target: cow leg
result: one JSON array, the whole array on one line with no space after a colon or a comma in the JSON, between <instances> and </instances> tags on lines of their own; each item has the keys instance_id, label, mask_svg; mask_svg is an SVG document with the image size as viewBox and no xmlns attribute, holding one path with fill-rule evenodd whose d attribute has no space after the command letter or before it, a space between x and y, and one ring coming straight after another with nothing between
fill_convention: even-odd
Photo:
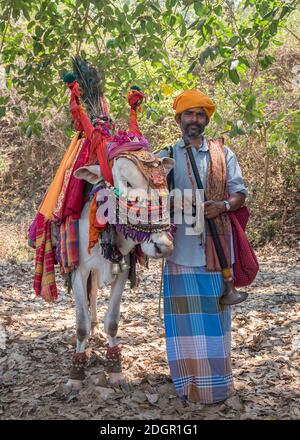
<instances>
[{"instance_id":1,"label":"cow leg","mask_svg":"<svg viewBox=\"0 0 300 440\"><path fill-rule=\"evenodd\" d=\"M85 351L86 343L91 331L91 321L89 313L87 293L87 282L89 271L81 268L74 271L72 275L72 288L74 295L76 306L76 329L77 339L76 352L73 357L73 366L70 374L70 378L67 384L68 389L73 390L79 390L82 386L84 375L84 370L86 362L86 355Z\"/></svg>"},{"instance_id":2,"label":"cow leg","mask_svg":"<svg viewBox=\"0 0 300 440\"><path fill-rule=\"evenodd\" d=\"M120 305L122 293L124 289L128 275L129 270L120 273L113 282L111 286L111 292L108 309L105 315L104 324L104 328L108 338L108 347L106 357L107 357L109 378L112 385L125 385L125 378L122 372L121 361L121 355L119 347L117 345L117 337L116 339L120 314Z\"/></svg>"},{"instance_id":3,"label":"cow leg","mask_svg":"<svg viewBox=\"0 0 300 440\"><path fill-rule=\"evenodd\" d=\"M91 282L91 290L89 294L90 307L91 325L91 332L92 336L94 336L96 332L97 328L99 324L97 317L97 301L98 281L98 272L96 271L92 271L91 274L92 279Z\"/></svg>"}]
</instances>

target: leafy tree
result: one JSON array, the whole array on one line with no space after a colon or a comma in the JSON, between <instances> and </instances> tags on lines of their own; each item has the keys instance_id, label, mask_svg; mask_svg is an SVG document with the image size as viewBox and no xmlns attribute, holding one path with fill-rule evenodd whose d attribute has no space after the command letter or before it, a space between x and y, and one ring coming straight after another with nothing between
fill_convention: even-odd
<instances>
[{"instance_id":1,"label":"leafy tree","mask_svg":"<svg viewBox=\"0 0 300 440\"><path fill-rule=\"evenodd\" d=\"M0 43L1 59L5 68L7 88L16 88L21 97L31 108L27 121L22 123L23 132L29 134L28 125L36 135L41 131L40 118L49 115L48 110L55 108L59 111L67 104L67 95L61 79L64 72L70 70L70 55L79 54L95 64L102 63L107 75L107 91L113 112L120 118L126 105L125 97L129 84L138 83L150 98L146 106L145 117L157 122L168 112L171 98L176 91L205 84L206 88L225 109L230 109L226 116L219 110L214 117L215 127L232 137L255 133L266 139L268 152L281 127L287 130L286 143L293 148L299 147L299 112L291 110L291 119L288 125L286 115L290 116L290 110L283 115L267 114L269 96L277 94L271 83L267 85L268 91L262 94L259 78L271 69L275 59L272 50L282 44L280 36L287 19L297 8L300 0L224 0L153 0L149 1L141 0L58 0L0 0L1 15L0 24ZM0 103L0 116L5 113L5 98ZM227 104L223 105L225 96Z\"/></svg>"},{"instance_id":2,"label":"leafy tree","mask_svg":"<svg viewBox=\"0 0 300 440\"><path fill-rule=\"evenodd\" d=\"M124 93L130 82L139 81L147 92L154 92L153 99L159 102L163 97L163 90L156 85L166 84L176 90L195 82L191 72L209 60L214 62L212 67L215 80L222 81L228 79L237 85L251 64L244 53L256 51L258 63L265 69L273 63L273 56L264 53L271 42L275 41L278 30L286 18L296 7L297 1L279 1L247 0L239 2L231 1L176 0L158 1L135 0L131 1L71 0L58 1L50 0L43 1L1 0L0 5L3 12L0 21L1 39L1 57L6 69L9 87L15 85L27 101L40 106L44 107L60 104L64 92L60 80L61 73L69 68L70 55L79 53L96 63L101 63L107 71L108 85L113 99Z\"/></svg>"},{"instance_id":3,"label":"leafy tree","mask_svg":"<svg viewBox=\"0 0 300 440\"><path fill-rule=\"evenodd\" d=\"M261 215L261 235L271 235L269 230L264 234L264 224L274 231L274 221L268 217L268 208L274 195L278 206L278 194L282 194L282 218L286 218L287 204L286 198L294 199L294 189L299 178L300 114L300 56L295 46L300 40L297 29L300 17L299 0L59 0L0 0L0 73L4 72L6 87L18 94L27 105L27 119L20 121L21 133L27 137L38 136L42 133L43 118L53 121L55 113L68 112L68 94L61 79L63 74L71 69L70 56L79 54L94 64L102 64L106 73L106 90L112 112L119 122L128 113L126 97L129 85L138 84L148 96L143 115L143 129L156 148L171 143L177 134L171 109L171 103L175 94L186 88L198 87L209 94L217 102L217 110L209 127L209 136L226 135L226 143L243 152L241 160L250 155L252 168L246 171L249 186L260 186L253 204L257 219ZM5 116L7 106L20 120L20 110L17 105L9 105L9 93L4 91L0 97L0 117ZM272 194L271 182L281 186L281 191ZM64 130L71 136L73 130L71 126Z\"/></svg>"}]
</instances>

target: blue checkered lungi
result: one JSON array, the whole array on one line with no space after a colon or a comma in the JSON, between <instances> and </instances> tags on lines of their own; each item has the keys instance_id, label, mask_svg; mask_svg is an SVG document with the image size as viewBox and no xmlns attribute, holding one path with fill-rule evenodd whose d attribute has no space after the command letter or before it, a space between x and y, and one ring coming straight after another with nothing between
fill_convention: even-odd
<instances>
[{"instance_id":1,"label":"blue checkered lungi","mask_svg":"<svg viewBox=\"0 0 300 440\"><path fill-rule=\"evenodd\" d=\"M234 392L231 365L231 311L229 306L219 306L218 298L223 294L224 284L221 273L217 272L206 272L204 267L192 267L179 265L170 261L165 264L164 275L164 312L167 353L171 376L178 395L189 400L207 404L225 400Z\"/></svg>"}]
</instances>

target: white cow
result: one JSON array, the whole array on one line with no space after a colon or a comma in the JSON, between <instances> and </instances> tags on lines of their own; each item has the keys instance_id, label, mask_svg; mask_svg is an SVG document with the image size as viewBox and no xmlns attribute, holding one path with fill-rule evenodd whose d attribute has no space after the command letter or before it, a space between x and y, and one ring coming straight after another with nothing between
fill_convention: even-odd
<instances>
[{"instance_id":1,"label":"white cow","mask_svg":"<svg viewBox=\"0 0 300 440\"><path fill-rule=\"evenodd\" d=\"M85 350L87 341L97 324L97 315L96 306L97 290L108 284L112 285L108 308L104 321L104 329L108 337L108 349L107 354L108 364L112 367L108 370L111 384L123 385L126 381L121 368L120 353L116 338L120 314L120 303L123 290L129 273L129 268L116 275L112 275L112 263L103 257L99 243L88 254L89 230L89 211L90 201L84 207L79 222L79 257L80 265L72 274L72 288L76 304L76 327L77 341L76 352L73 359L73 366L67 386L71 390L81 389L84 376L84 366L86 359ZM128 188L149 190L149 183L134 162L124 157L115 158L112 170L115 187L119 188L124 191ZM148 256L156 258L162 258L171 254L173 250L173 240L167 232L152 233L150 241L141 243L142 251ZM96 184L103 180L99 165L94 165L79 168L74 175L91 183ZM124 258L129 265L129 253L137 243L131 239L126 239L122 234L116 233L116 244ZM164 158L162 162L166 176L174 165L174 159ZM88 293L88 280L90 275L91 285Z\"/></svg>"}]
</instances>

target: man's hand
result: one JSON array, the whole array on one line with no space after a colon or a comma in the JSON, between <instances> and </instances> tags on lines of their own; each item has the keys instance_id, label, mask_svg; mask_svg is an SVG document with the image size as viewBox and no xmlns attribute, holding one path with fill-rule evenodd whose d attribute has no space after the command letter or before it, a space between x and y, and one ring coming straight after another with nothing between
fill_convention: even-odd
<instances>
[{"instance_id":1,"label":"man's hand","mask_svg":"<svg viewBox=\"0 0 300 440\"><path fill-rule=\"evenodd\" d=\"M204 203L204 215L206 219L212 219L217 217L224 212L225 212L225 207L223 201L217 201L209 200Z\"/></svg>"},{"instance_id":2,"label":"man's hand","mask_svg":"<svg viewBox=\"0 0 300 440\"><path fill-rule=\"evenodd\" d=\"M217 201L209 200L204 203L204 215L206 219L212 219L218 216L224 212L227 212L223 201ZM236 193L232 193L228 199L228 201L230 204L230 211L234 211L243 206L245 199L245 195L242 193L238 192Z\"/></svg>"}]
</instances>

